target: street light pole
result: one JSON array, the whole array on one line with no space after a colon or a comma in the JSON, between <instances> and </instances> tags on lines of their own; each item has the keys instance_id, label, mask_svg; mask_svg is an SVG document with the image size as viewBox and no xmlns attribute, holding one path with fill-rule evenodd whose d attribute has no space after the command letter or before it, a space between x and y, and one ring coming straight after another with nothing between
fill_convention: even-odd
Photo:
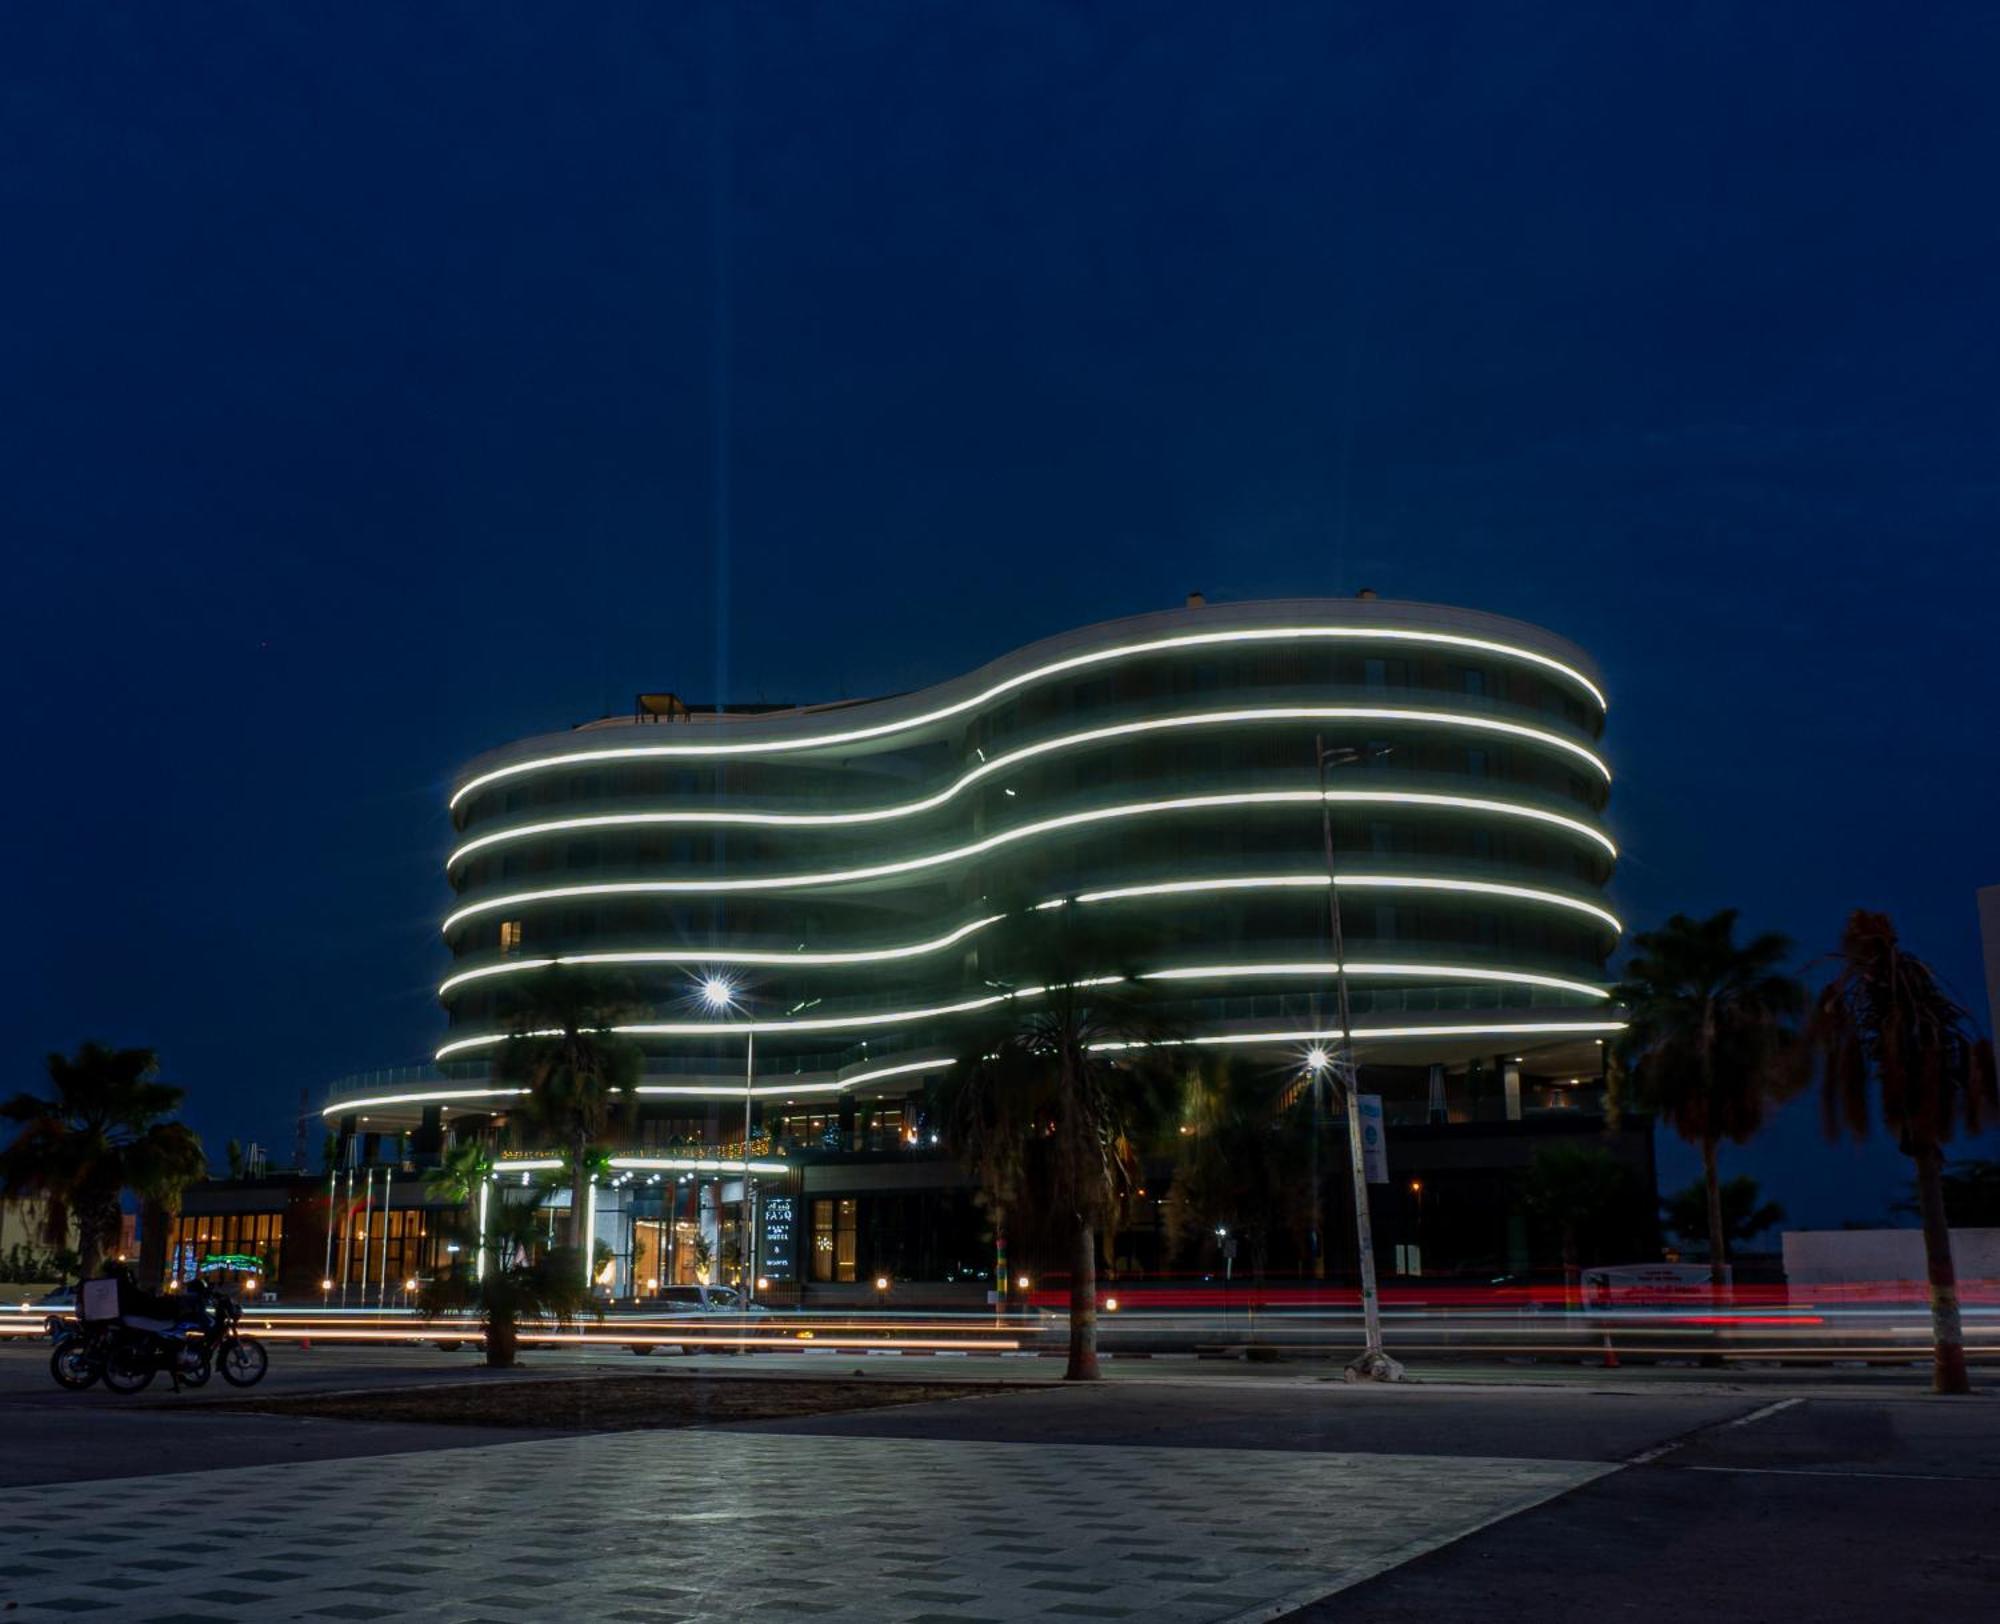
<instances>
[{"instance_id":1,"label":"street light pole","mask_svg":"<svg viewBox=\"0 0 2000 1624\"><path fill-rule=\"evenodd\" d=\"M754 1032L754 1028L746 1030L746 1053L744 1075L744 1113L741 1151L742 1173L742 1231L740 1250L743 1271L741 1301L746 1308L753 1299L755 1286L754 1207L750 1167L750 1146L753 1110ZM712 1009L726 1013L738 1006L736 988L720 975L710 975L703 982L701 992L704 1003ZM718 1204L721 1185L718 1180Z\"/></svg>"},{"instance_id":2,"label":"street light pole","mask_svg":"<svg viewBox=\"0 0 2000 1624\"><path fill-rule=\"evenodd\" d=\"M752 1083L754 1059L754 1030L746 1033L746 1052L744 1098L744 1124L742 1144L744 1209L742 1250L743 1262L743 1278L742 1301L746 1307L754 1300L755 1282L755 1200L750 1171L752 1124Z\"/></svg>"},{"instance_id":3,"label":"street light pole","mask_svg":"<svg viewBox=\"0 0 2000 1624\"><path fill-rule=\"evenodd\" d=\"M1365 1343L1363 1351L1345 1368L1348 1380L1402 1380L1403 1366L1385 1353L1383 1345L1364 1150L1360 1121L1358 1073L1353 1054L1350 997L1326 773L1330 761L1341 765L1364 759L1363 753L1352 749L1328 750L1321 735L1315 738L1324 853L1328 879L1329 917L1335 976L1338 1030L1336 1051L1329 1064L1342 1085L1347 1119Z\"/></svg>"}]
</instances>

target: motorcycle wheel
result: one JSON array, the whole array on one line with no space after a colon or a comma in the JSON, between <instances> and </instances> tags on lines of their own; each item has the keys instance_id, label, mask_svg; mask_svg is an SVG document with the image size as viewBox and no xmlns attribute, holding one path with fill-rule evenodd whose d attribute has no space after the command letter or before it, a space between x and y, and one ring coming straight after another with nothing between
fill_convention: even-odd
<instances>
[{"instance_id":1,"label":"motorcycle wheel","mask_svg":"<svg viewBox=\"0 0 2000 1624\"><path fill-rule=\"evenodd\" d=\"M205 1352L192 1359L183 1361L177 1372L180 1385L189 1388L198 1388L206 1384L212 1373L213 1367L211 1357Z\"/></svg>"},{"instance_id":2,"label":"motorcycle wheel","mask_svg":"<svg viewBox=\"0 0 2000 1624\"><path fill-rule=\"evenodd\" d=\"M83 1390L95 1384L102 1373L83 1339L76 1336L65 1336L57 1342L50 1356L50 1373L59 1386L72 1390Z\"/></svg>"},{"instance_id":3,"label":"motorcycle wheel","mask_svg":"<svg viewBox=\"0 0 2000 1624\"><path fill-rule=\"evenodd\" d=\"M268 1369L268 1355L262 1344L251 1338L238 1336L229 1339L221 1346L216 1363L224 1380L235 1387L250 1387L262 1380Z\"/></svg>"},{"instance_id":4,"label":"motorcycle wheel","mask_svg":"<svg viewBox=\"0 0 2000 1624\"><path fill-rule=\"evenodd\" d=\"M103 1384L111 1390L123 1394L135 1394L150 1386L157 1372L145 1350L114 1347L107 1353L102 1370Z\"/></svg>"}]
</instances>

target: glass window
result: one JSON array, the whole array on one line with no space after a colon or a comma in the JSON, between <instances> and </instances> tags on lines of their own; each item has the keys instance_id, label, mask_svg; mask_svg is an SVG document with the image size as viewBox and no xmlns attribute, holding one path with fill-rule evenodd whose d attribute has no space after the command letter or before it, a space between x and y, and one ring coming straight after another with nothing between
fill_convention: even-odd
<instances>
[{"instance_id":1,"label":"glass window","mask_svg":"<svg viewBox=\"0 0 2000 1624\"><path fill-rule=\"evenodd\" d=\"M522 920L502 920L499 926L499 945L502 952L512 952L519 950L522 939Z\"/></svg>"}]
</instances>

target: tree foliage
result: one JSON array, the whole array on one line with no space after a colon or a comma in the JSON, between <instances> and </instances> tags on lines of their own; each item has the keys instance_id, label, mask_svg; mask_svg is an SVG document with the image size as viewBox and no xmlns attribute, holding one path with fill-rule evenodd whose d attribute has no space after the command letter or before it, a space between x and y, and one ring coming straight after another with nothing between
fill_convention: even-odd
<instances>
[{"instance_id":1,"label":"tree foliage","mask_svg":"<svg viewBox=\"0 0 2000 1624\"><path fill-rule=\"evenodd\" d=\"M1794 1018L1804 1003L1803 987L1780 969L1792 950L1787 937L1767 932L1740 943L1736 939L1737 910L1725 909L1704 920L1675 914L1658 930L1640 934L1615 995L1627 1007L1629 1026L1621 1045L1622 1087L1702 1152L1712 1279L1721 1286L1728 1244L1721 1211L1717 1153L1721 1141L1745 1142L1761 1128L1773 1106L1796 1089Z\"/></svg>"},{"instance_id":2,"label":"tree foliage","mask_svg":"<svg viewBox=\"0 0 2000 1624\"><path fill-rule=\"evenodd\" d=\"M203 1173L199 1141L188 1127L171 1119L185 1091L157 1080L157 1056L149 1049L118 1049L86 1042L72 1056L48 1055L46 1093L21 1092L0 1105L0 1119L17 1125L15 1136L0 1154L0 1191L10 1198L33 1197L42 1202L43 1240L51 1246L66 1246L74 1218L83 1273L93 1273L118 1238L122 1193L184 1187Z\"/></svg>"},{"instance_id":3,"label":"tree foliage","mask_svg":"<svg viewBox=\"0 0 2000 1624\"><path fill-rule=\"evenodd\" d=\"M1755 1177L1740 1175L1722 1182L1720 1190L1727 1246L1738 1249L1785 1219L1784 1207L1774 1202L1759 1204L1760 1188ZM1706 1246L1707 1230L1706 1182L1698 1180L1662 1200L1662 1218L1667 1228L1687 1247Z\"/></svg>"},{"instance_id":4,"label":"tree foliage","mask_svg":"<svg viewBox=\"0 0 2000 1624\"><path fill-rule=\"evenodd\" d=\"M524 1126L567 1155L571 1175L573 1240L581 1244L593 1171L592 1156L613 1126L628 1119L643 1070L643 1054L635 1043L610 1029L631 1019L639 1007L627 984L618 980L551 965L528 976L511 993L504 1020L509 1037L495 1055L494 1074L498 1083L527 1091L513 1112Z\"/></svg>"},{"instance_id":5,"label":"tree foliage","mask_svg":"<svg viewBox=\"0 0 2000 1624\"><path fill-rule=\"evenodd\" d=\"M990 1023L953 1069L940 1093L939 1110L950 1144L975 1178L983 1202L996 1223L1014 1232L1039 1231L1065 1241L1071 1256L1070 1379L1097 1376L1095 1275L1098 1238L1114 1222L1124 1196L1136 1186L1140 1154L1156 1140L1178 1101L1171 1035L1158 1017L1149 985L1135 975L1135 945L1128 935L1070 919L1076 908L1016 912L982 947L989 982L1010 991L1005 1017Z\"/></svg>"},{"instance_id":6,"label":"tree foliage","mask_svg":"<svg viewBox=\"0 0 2000 1624\"><path fill-rule=\"evenodd\" d=\"M1976 1134L1996 1107L1995 1057L1991 1040L1976 1033L1967 1012L1945 992L1928 964L1902 948L1888 917L1858 909L1849 916L1833 961L1836 973L1812 1003L1805 1030L1804 1060L1819 1073L1824 1119L1829 1135L1867 1136L1875 1113L1914 1163L1925 1242L1934 1335L1934 1387L1941 1393L1969 1392L1943 1173L1943 1148L1961 1128Z\"/></svg>"}]
</instances>

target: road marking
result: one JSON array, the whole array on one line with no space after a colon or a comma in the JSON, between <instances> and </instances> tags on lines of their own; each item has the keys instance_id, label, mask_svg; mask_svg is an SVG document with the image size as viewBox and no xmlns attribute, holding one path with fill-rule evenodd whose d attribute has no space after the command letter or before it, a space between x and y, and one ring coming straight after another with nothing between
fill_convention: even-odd
<instances>
[{"instance_id":1,"label":"road marking","mask_svg":"<svg viewBox=\"0 0 2000 1624\"><path fill-rule=\"evenodd\" d=\"M1882 1472L1828 1468L1739 1467L1729 1466L1689 1466L1675 1469L1688 1471L1742 1475L1801 1475L1898 1481L1907 1480L1993 1483L1995 1478L1974 1475Z\"/></svg>"},{"instance_id":2,"label":"road marking","mask_svg":"<svg viewBox=\"0 0 2000 1624\"><path fill-rule=\"evenodd\" d=\"M1620 1464L1626 1467L1647 1465L1680 1448L1706 1433L1742 1427L1769 1417L1804 1402L1803 1397L1793 1397L1768 1404L1744 1415L1724 1422L1704 1425L1629 1457Z\"/></svg>"}]
</instances>

